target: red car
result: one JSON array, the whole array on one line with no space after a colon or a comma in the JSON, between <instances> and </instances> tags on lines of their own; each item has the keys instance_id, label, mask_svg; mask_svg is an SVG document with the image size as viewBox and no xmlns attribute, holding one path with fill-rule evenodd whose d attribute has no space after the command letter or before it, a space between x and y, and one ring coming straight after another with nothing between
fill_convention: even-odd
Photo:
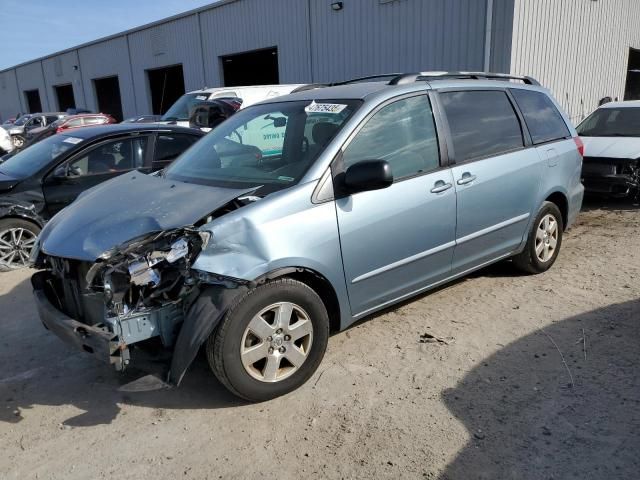
<instances>
[{"instance_id":1,"label":"red car","mask_svg":"<svg viewBox=\"0 0 640 480\"><path fill-rule=\"evenodd\" d=\"M93 126L107 124L114 124L118 122L111 116L107 114L103 114L79 114L66 117L62 119L57 123L56 134L66 130L84 127L87 126Z\"/></svg>"}]
</instances>

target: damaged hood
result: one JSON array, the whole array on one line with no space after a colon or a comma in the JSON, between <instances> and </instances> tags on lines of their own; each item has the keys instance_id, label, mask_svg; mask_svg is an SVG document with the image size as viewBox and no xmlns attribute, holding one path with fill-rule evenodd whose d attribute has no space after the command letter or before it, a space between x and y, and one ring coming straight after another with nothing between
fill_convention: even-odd
<instances>
[{"instance_id":1,"label":"damaged hood","mask_svg":"<svg viewBox=\"0 0 640 480\"><path fill-rule=\"evenodd\" d=\"M159 176L146 175L137 171L122 175L97 186L85 192L72 204L56 215L43 229L40 236L40 247L44 254L86 261L95 261L103 252L146 234L192 225L227 203L254 190L242 190L190 184L169 180Z\"/></svg>"},{"instance_id":2,"label":"damaged hood","mask_svg":"<svg viewBox=\"0 0 640 480\"><path fill-rule=\"evenodd\" d=\"M585 147L584 157L598 157L628 159L635 159L640 157L640 137L581 137Z\"/></svg>"}]
</instances>

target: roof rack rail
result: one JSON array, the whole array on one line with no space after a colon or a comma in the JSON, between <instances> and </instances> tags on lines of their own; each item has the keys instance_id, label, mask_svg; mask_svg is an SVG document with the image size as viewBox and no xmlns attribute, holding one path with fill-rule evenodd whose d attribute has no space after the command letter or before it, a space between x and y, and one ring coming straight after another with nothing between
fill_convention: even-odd
<instances>
[{"instance_id":1,"label":"roof rack rail","mask_svg":"<svg viewBox=\"0 0 640 480\"><path fill-rule=\"evenodd\" d=\"M500 80L508 81L511 80L519 80L526 84L531 85L539 86L540 84L537 80L531 77L505 74L500 73L480 72L420 72L418 73L411 73L398 75L389 82L389 85L398 85L412 83L419 81L454 79L477 79Z\"/></svg>"},{"instance_id":2,"label":"roof rack rail","mask_svg":"<svg viewBox=\"0 0 640 480\"><path fill-rule=\"evenodd\" d=\"M354 83L365 82L371 80L390 78L393 79L404 74L398 73L387 73L385 74L380 74L361 77L355 78L340 82L332 83L328 85L333 86L345 85Z\"/></svg>"}]
</instances>

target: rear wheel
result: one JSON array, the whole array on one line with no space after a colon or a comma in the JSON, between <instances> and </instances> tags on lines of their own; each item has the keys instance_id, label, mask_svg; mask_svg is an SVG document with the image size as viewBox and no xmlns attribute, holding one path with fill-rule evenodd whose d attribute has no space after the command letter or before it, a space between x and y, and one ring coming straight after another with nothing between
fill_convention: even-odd
<instances>
[{"instance_id":1,"label":"rear wheel","mask_svg":"<svg viewBox=\"0 0 640 480\"><path fill-rule=\"evenodd\" d=\"M542 273L549 269L555 262L559 253L562 242L562 237L564 228L562 215L557 206L551 202L545 202L536 217L529 232L526 246L522 252L513 258L514 265L521 270L528 273Z\"/></svg>"},{"instance_id":2,"label":"rear wheel","mask_svg":"<svg viewBox=\"0 0 640 480\"><path fill-rule=\"evenodd\" d=\"M30 222L19 219L4 219L0 221L0 271L6 271L26 267L32 250L35 245L36 238L40 231L38 226Z\"/></svg>"},{"instance_id":3,"label":"rear wheel","mask_svg":"<svg viewBox=\"0 0 640 480\"><path fill-rule=\"evenodd\" d=\"M266 283L250 291L232 306L216 330L210 337L206 346L207 357L211 368L219 380L234 394L250 401L264 401L287 393L299 387L307 381L318 367L325 353L329 335L329 321L326 309L321 299L312 289L302 282L285 278Z\"/></svg>"}]
</instances>

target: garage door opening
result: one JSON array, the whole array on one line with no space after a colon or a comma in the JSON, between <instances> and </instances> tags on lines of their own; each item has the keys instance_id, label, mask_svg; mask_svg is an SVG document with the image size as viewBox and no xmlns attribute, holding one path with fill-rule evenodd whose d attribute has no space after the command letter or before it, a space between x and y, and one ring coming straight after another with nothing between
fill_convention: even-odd
<instances>
[{"instance_id":1,"label":"garage door opening","mask_svg":"<svg viewBox=\"0 0 640 480\"><path fill-rule=\"evenodd\" d=\"M122 104L118 77L116 76L98 79L94 79L93 81L97 102L99 112L108 114L115 118L120 123L123 119Z\"/></svg>"},{"instance_id":2,"label":"garage door opening","mask_svg":"<svg viewBox=\"0 0 640 480\"><path fill-rule=\"evenodd\" d=\"M156 115L161 115L165 113L179 97L185 93L185 88L182 64L173 66L161 68L147 71L152 104L152 113Z\"/></svg>"},{"instance_id":3,"label":"garage door opening","mask_svg":"<svg viewBox=\"0 0 640 480\"><path fill-rule=\"evenodd\" d=\"M640 50L629 48L629 57L625 93L624 100L636 100L640 99Z\"/></svg>"},{"instance_id":4,"label":"garage door opening","mask_svg":"<svg viewBox=\"0 0 640 480\"><path fill-rule=\"evenodd\" d=\"M258 50L237 54L220 57L222 65L224 85L228 87L235 86L279 84L278 56L277 47Z\"/></svg>"},{"instance_id":5,"label":"garage door opening","mask_svg":"<svg viewBox=\"0 0 640 480\"><path fill-rule=\"evenodd\" d=\"M69 109L75 109L75 101L74 97L73 88L71 84L61 85L54 87L57 99L58 105L58 110L61 112L65 112Z\"/></svg>"},{"instance_id":6,"label":"garage door opening","mask_svg":"<svg viewBox=\"0 0 640 480\"><path fill-rule=\"evenodd\" d=\"M42 111L42 107L38 88L33 90L28 90L24 92L28 109L28 113L37 113Z\"/></svg>"}]
</instances>

